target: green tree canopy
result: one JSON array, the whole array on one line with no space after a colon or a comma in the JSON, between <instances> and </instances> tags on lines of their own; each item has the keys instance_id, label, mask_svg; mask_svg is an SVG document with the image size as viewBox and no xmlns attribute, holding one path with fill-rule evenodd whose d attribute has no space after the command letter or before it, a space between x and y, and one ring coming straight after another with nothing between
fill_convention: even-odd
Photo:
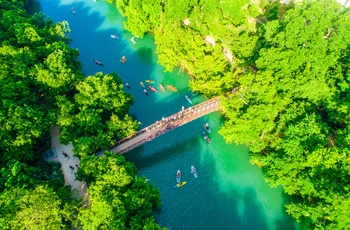
<instances>
[{"instance_id":1,"label":"green tree canopy","mask_svg":"<svg viewBox=\"0 0 350 230\"><path fill-rule=\"evenodd\" d=\"M64 214L61 201L58 196L50 189L47 187L39 186L32 190L26 190L14 187L11 188L0 194L0 223L1 229L60 229L64 228L64 222L63 224Z\"/></svg>"},{"instance_id":2,"label":"green tree canopy","mask_svg":"<svg viewBox=\"0 0 350 230\"><path fill-rule=\"evenodd\" d=\"M99 228L108 229L162 229L154 221L152 213L153 210L160 207L160 192L147 182L146 178L137 176L137 169L130 162L126 162L124 157L107 151L104 156L100 157L92 156L86 156L81 161L78 176L79 180L85 180L89 185L89 198L91 202L89 206L80 212L79 218L84 229L95 229Z\"/></svg>"},{"instance_id":3,"label":"green tree canopy","mask_svg":"<svg viewBox=\"0 0 350 230\"><path fill-rule=\"evenodd\" d=\"M335 1L329 0L294 2L284 6L277 2L220 1L205 0L197 2L183 1L163 1L159 13L159 24L149 31L154 33L160 63L169 72L176 66L186 71L193 77L190 83L191 89L205 94L210 97L223 94L233 89L234 93L221 98L222 111L226 119L220 132L228 142L247 145L251 151L251 162L264 169L267 181L273 186L282 185L288 194L301 196L301 202L295 202L287 205L287 211L298 220L302 218L312 218L312 227L336 229L345 229L350 220L345 211L349 206L349 197L347 193L349 185L349 175L350 111L349 76L350 54L350 11ZM125 25L136 23L138 19L135 15L135 5L141 6L141 1L116 1L119 8L128 19ZM144 32L135 26L129 28L133 34Z\"/></svg>"},{"instance_id":4,"label":"green tree canopy","mask_svg":"<svg viewBox=\"0 0 350 230\"><path fill-rule=\"evenodd\" d=\"M62 142L67 144L71 140L75 147L75 153L81 154L92 153L99 149L107 149L115 144L115 141L133 133L139 124L129 116L127 114L129 108L133 103L133 99L131 95L123 91L123 85L119 77L114 73L107 75L98 73L93 76L88 77L83 81L76 85L77 92L72 100L65 96L59 96L57 105L59 107L58 122L62 136L60 137Z\"/></svg>"}]
</instances>

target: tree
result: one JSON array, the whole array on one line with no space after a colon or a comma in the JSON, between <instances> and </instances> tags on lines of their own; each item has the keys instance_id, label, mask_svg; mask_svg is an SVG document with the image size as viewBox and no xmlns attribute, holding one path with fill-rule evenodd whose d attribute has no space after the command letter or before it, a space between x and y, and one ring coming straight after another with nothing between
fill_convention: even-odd
<instances>
[{"instance_id":1,"label":"tree","mask_svg":"<svg viewBox=\"0 0 350 230\"><path fill-rule=\"evenodd\" d=\"M98 73L87 78L76 86L77 92L74 96L73 102L65 96L58 97L58 106L60 110L58 117L58 124L61 129L61 139L62 143L67 143L72 140L75 147L75 153L81 154L92 153L99 149L107 149L114 145L115 141L128 135L134 132L139 124L127 115L129 107L134 103L131 95L123 91L123 86L119 77L114 73L107 75L102 75L102 73Z\"/></svg>"},{"instance_id":2,"label":"tree","mask_svg":"<svg viewBox=\"0 0 350 230\"><path fill-rule=\"evenodd\" d=\"M345 28L350 27L349 12L337 3L332 1L320 1L316 2L303 3L297 7L290 9L281 20L270 21L263 26L263 36L259 39L260 52L255 64L257 69L256 73L243 73L235 83L238 90L223 103L224 111L228 119L220 132L225 136L225 140L248 145L252 151L251 162L264 169L267 182L273 186L282 185L288 194L300 196L303 200L285 205L288 212L298 220L302 218L312 218L312 228L344 228L350 221L344 211L348 206L349 171L348 156L343 154L349 150L349 142L343 140L349 136L348 112L349 108L349 82L346 69L349 54L350 34Z\"/></svg>"},{"instance_id":3,"label":"tree","mask_svg":"<svg viewBox=\"0 0 350 230\"><path fill-rule=\"evenodd\" d=\"M89 194L91 202L89 206L80 212L79 217L84 229L108 228L121 229L143 229L148 227L152 229L160 229L159 225L155 224L152 212L155 208L160 208L160 192L148 183L144 177L137 177L137 169L121 155L116 155L107 151L104 156L99 158L95 156L86 156L81 161L77 177L80 180L85 180L89 185Z\"/></svg>"},{"instance_id":4,"label":"tree","mask_svg":"<svg viewBox=\"0 0 350 230\"><path fill-rule=\"evenodd\" d=\"M61 203L58 197L50 188L39 186L32 190L26 190L14 187L11 188L0 195L1 213L0 225L2 229L60 229L64 226L62 222L63 216L61 212Z\"/></svg>"},{"instance_id":5,"label":"tree","mask_svg":"<svg viewBox=\"0 0 350 230\"><path fill-rule=\"evenodd\" d=\"M272 186L282 185L287 193L301 197L301 202L295 202L287 205L288 212L298 220L305 217L312 219L312 227L322 228L343 229L350 222L345 211L348 206L349 169L348 160L350 121L350 76L349 71L350 55L349 51L350 37L350 12L333 0L294 2L284 5L274 2L261 1L254 3L243 1L227 2L223 1L203 0L195 3L188 1L162 1L158 26L153 29L159 62L168 72L177 66L186 71L193 77L190 83L191 89L205 94L209 97L223 94L234 89L232 94L222 97L221 107L226 120L220 132L228 142L247 145L251 151L251 162L264 169L267 181ZM134 19L132 1L117 1L117 5L131 24Z\"/></svg>"},{"instance_id":6,"label":"tree","mask_svg":"<svg viewBox=\"0 0 350 230\"><path fill-rule=\"evenodd\" d=\"M25 10L25 0L19 0L14 1L0 1L0 35L1 39L0 52L0 124L1 128L0 139L0 229L58 229L70 227L75 219L80 202L74 196L70 187L64 186L64 179L58 164L44 162L41 154L48 146L49 141L48 128L56 122L55 111L56 96L68 94L75 88L74 84L82 77L78 60L78 52L68 48L68 42L67 33L69 28L66 22L54 24L52 20L48 19L42 14L29 15ZM60 64L59 68L52 62L56 62Z\"/></svg>"}]
</instances>

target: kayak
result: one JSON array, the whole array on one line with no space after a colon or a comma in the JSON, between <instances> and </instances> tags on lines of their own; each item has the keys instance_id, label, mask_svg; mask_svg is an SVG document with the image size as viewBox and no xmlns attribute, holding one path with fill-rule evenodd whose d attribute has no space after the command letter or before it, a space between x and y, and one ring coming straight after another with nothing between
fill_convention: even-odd
<instances>
[{"instance_id":1,"label":"kayak","mask_svg":"<svg viewBox=\"0 0 350 230\"><path fill-rule=\"evenodd\" d=\"M111 38L117 39L118 37L115 35L111 35Z\"/></svg>"},{"instance_id":2,"label":"kayak","mask_svg":"<svg viewBox=\"0 0 350 230\"><path fill-rule=\"evenodd\" d=\"M183 186L188 182L181 182L179 183L172 187L174 188L178 188Z\"/></svg>"},{"instance_id":3,"label":"kayak","mask_svg":"<svg viewBox=\"0 0 350 230\"><path fill-rule=\"evenodd\" d=\"M123 55L120 61L124 64L126 61L126 57L124 56Z\"/></svg>"},{"instance_id":4,"label":"kayak","mask_svg":"<svg viewBox=\"0 0 350 230\"><path fill-rule=\"evenodd\" d=\"M103 66L103 63L95 59L94 62L99 65Z\"/></svg>"},{"instance_id":5,"label":"kayak","mask_svg":"<svg viewBox=\"0 0 350 230\"><path fill-rule=\"evenodd\" d=\"M179 169L176 174L176 179L177 183L180 183L181 179L181 173Z\"/></svg>"},{"instance_id":6,"label":"kayak","mask_svg":"<svg viewBox=\"0 0 350 230\"><path fill-rule=\"evenodd\" d=\"M209 143L210 143L210 139L209 138L206 134L207 133L203 132L202 133L204 140L208 142Z\"/></svg>"},{"instance_id":7,"label":"kayak","mask_svg":"<svg viewBox=\"0 0 350 230\"><path fill-rule=\"evenodd\" d=\"M148 97L148 91L145 89L143 89L143 91Z\"/></svg>"},{"instance_id":8,"label":"kayak","mask_svg":"<svg viewBox=\"0 0 350 230\"><path fill-rule=\"evenodd\" d=\"M204 124L204 127L208 133L211 133L211 128L210 130L209 126L208 123Z\"/></svg>"},{"instance_id":9,"label":"kayak","mask_svg":"<svg viewBox=\"0 0 350 230\"><path fill-rule=\"evenodd\" d=\"M158 92L154 87L150 86L148 86L148 89L154 92Z\"/></svg>"},{"instance_id":10,"label":"kayak","mask_svg":"<svg viewBox=\"0 0 350 230\"><path fill-rule=\"evenodd\" d=\"M175 87L171 85L167 85L166 87L170 90L174 92L177 92L178 91L176 87L175 89Z\"/></svg>"},{"instance_id":11,"label":"kayak","mask_svg":"<svg viewBox=\"0 0 350 230\"><path fill-rule=\"evenodd\" d=\"M144 87L144 83L142 82L140 82L141 87L145 88Z\"/></svg>"},{"instance_id":12,"label":"kayak","mask_svg":"<svg viewBox=\"0 0 350 230\"><path fill-rule=\"evenodd\" d=\"M190 103L192 104L192 102L190 98L186 95L185 96L186 100Z\"/></svg>"},{"instance_id":13,"label":"kayak","mask_svg":"<svg viewBox=\"0 0 350 230\"><path fill-rule=\"evenodd\" d=\"M145 81L145 82L151 84L155 82L152 80L148 79L146 80Z\"/></svg>"},{"instance_id":14,"label":"kayak","mask_svg":"<svg viewBox=\"0 0 350 230\"><path fill-rule=\"evenodd\" d=\"M165 92L165 91L164 87L160 84L159 83L159 87L161 91Z\"/></svg>"},{"instance_id":15,"label":"kayak","mask_svg":"<svg viewBox=\"0 0 350 230\"><path fill-rule=\"evenodd\" d=\"M133 36L131 39L130 39L133 44L136 44L136 42Z\"/></svg>"},{"instance_id":16,"label":"kayak","mask_svg":"<svg viewBox=\"0 0 350 230\"><path fill-rule=\"evenodd\" d=\"M196 179L198 176L198 175L196 170L194 166L191 166L191 172L194 176Z\"/></svg>"}]
</instances>

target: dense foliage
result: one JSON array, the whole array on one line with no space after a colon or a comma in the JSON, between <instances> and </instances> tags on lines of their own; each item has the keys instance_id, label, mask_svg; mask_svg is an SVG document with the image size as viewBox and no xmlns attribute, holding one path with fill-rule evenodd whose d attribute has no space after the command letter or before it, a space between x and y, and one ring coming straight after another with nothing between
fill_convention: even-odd
<instances>
[{"instance_id":1,"label":"dense foliage","mask_svg":"<svg viewBox=\"0 0 350 230\"><path fill-rule=\"evenodd\" d=\"M151 185L146 183L144 178L137 178L137 170L121 156L106 156L100 162L97 157L87 157L99 149L107 149L118 140L135 131L139 123L126 114L133 102L131 95L125 93L120 79L115 73L105 75L98 73L85 79L81 72L81 65L78 59L79 51L68 47L68 22L55 23L41 12L30 16L24 11L26 0L0 0L0 128L0 229L68 229L73 228L94 229L109 226L119 226L115 229L131 228L136 229L161 229L154 221L152 210L160 205L159 192ZM65 186L60 163L44 162L42 152L50 147L49 126L58 125L62 132L61 141L65 143L72 141L75 146L75 150L81 157L87 156L79 167L80 176L91 184L91 199L83 202L69 186ZM114 200L113 195L121 192L125 193L118 197L117 203L108 203ZM114 188L111 182L128 179ZM105 214L107 219L99 218L94 212ZM101 188L105 193L94 193ZM99 223L88 222L97 218ZM126 206L122 210L119 202ZM111 166L121 168L119 171ZM98 168L104 166L104 171Z\"/></svg>"},{"instance_id":2,"label":"dense foliage","mask_svg":"<svg viewBox=\"0 0 350 230\"><path fill-rule=\"evenodd\" d=\"M72 139L75 150L75 153L83 156L87 153L93 153L100 149L107 149L115 144L115 139L120 139L133 133L139 124L126 114L133 101L132 96L123 92L123 85L120 79L115 73L105 75L98 73L93 76L88 77L83 81L76 85L77 92L71 100L66 96L61 96L57 97L57 102L59 109L58 120L58 124L61 129L61 142L68 144Z\"/></svg>"},{"instance_id":3,"label":"dense foliage","mask_svg":"<svg viewBox=\"0 0 350 230\"><path fill-rule=\"evenodd\" d=\"M105 156L100 157L94 156L90 156L84 157L80 164L81 169L78 173L78 179L83 180L89 183L89 198L92 203L88 208L81 210L79 217L80 223L84 229L161 229L155 222L152 213L152 209L160 207L160 195L159 191L149 184L144 177L138 177L137 169L130 162L126 162L123 156L113 154L112 152L105 152Z\"/></svg>"},{"instance_id":4,"label":"dense foliage","mask_svg":"<svg viewBox=\"0 0 350 230\"><path fill-rule=\"evenodd\" d=\"M273 186L282 185L287 193L301 197L300 201L286 205L287 212L297 219L310 218L312 228L347 229L350 223L348 212L350 208L350 148L350 76L349 72L350 56L350 11L332 0L307 1L282 5L276 2L258 1L217 1L213 0L187 1L159 1L123 0L108 0L115 3L127 19L125 26L136 36L142 37L145 32L154 32L160 63L170 72L176 65L186 70L193 78L190 84L191 89L210 96L219 95L235 89L228 98L222 98L222 111L227 119L220 132L228 142L247 145L251 151L251 162L263 168L268 182Z\"/></svg>"},{"instance_id":5,"label":"dense foliage","mask_svg":"<svg viewBox=\"0 0 350 230\"><path fill-rule=\"evenodd\" d=\"M24 1L0 1L0 61L1 65L0 72L0 153L0 229L60 229L73 224L68 216L72 214L71 210L80 205L71 192L70 187L64 186L64 181L59 164L44 162L41 153L49 147L48 131L50 126L56 123L55 109L56 96L66 94L74 89L74 82L82 80L77 50L69 49L67 34L69 30L66 22L54 24L52 20L47 19L41 12L29 17L24 9Z\"/></svg>"}]
</instances>

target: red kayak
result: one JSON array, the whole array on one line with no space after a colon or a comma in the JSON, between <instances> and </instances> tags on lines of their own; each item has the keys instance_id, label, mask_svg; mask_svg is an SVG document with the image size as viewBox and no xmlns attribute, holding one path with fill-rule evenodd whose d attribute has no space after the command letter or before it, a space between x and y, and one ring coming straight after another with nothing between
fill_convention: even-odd
<instances>
[{"instance_id":1,"label":"red kayak","mask_svg":"<svg viewBox=\"0 0 350 230\"><path fill-rule=\"evenodd\" d=\"M122 56L121 60L120 61L124 64L126 61L127 60L125 56Z\"/></svg>"},{"instance_id":2,"label":"red kayak","mask_svg":"<svg viewBox=\"0 0 350 230\"><path fill-rule=\"evenodd\" d=\"M149 90L150 90L154 92L158 92L154 87L150 86L148 86Z\"/></svg>"},{"instance_id":3,"label":"red kayak","mask_svg":"<svg viewBox=\"0 0 350 230\"><path fill-rule=\"evenodd\" d=\"M181 179L181 174L180 170L177 170L176 177L177 184L178 183L180 183Z\"/></svg>"}]
</instances>

